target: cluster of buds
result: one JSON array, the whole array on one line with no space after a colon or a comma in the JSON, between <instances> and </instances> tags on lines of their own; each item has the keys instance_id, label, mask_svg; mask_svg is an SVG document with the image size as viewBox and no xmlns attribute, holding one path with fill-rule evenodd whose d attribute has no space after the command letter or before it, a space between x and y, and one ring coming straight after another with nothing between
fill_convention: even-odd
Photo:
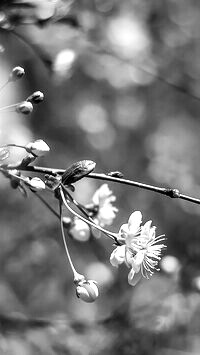
<instances>
[{"instance_id":1,"label":"cluster of buds","mask_svg":"<svg viewBox=\"0 0 200 355\"><path fill-rule=\"evenodd\" d=\"M0 161L6 160L10 156L9 149L10 147L21 148L25 150L28 154L15 166L8 164L1 164L0 169L4 176L10 179L11 187L15 189L19 188L20 191L26 196L27 196L26 188L29 188L33 192L44 190L46 187L45 182L41 178L37 177L29 177L22 175L21 170L23 170L27 167L28 169L29 164L36 160L38 158L44 155L50 151L50 149L46 142L40 139L29 143L25 146L14 144L9 144L1 147L0 152Z\"/></svg>"},{"instance_id":2,"label":"cluster of buds","mask_svg":"<svg viewBox=\"0 0 200 355\"><path fill-rule=\"evenodd\" d=\"M37 91L27 97L27 99L18 103L4 107L0 107L0 111L10 111L14 110L15 112L20 113L26 115L30 114L33 110L33 107L36 103L36 105L40 103L44 100L44 95L41 91ZM25 69L19 66L15 66L12 70L6 82L2 86L0 89L1 91L9 82L14 82L20 79L25 75Z\"/></svg>"}]
</instances>

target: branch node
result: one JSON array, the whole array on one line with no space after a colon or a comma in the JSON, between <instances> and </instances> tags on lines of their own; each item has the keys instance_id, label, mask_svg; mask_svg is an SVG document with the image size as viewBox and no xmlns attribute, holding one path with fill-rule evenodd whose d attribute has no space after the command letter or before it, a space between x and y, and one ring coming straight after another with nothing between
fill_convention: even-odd
<instances>
[{"instance_id":1,"label":"branch node","mask_svg":"<svg viewBox=\"0 0 200 355\"><path fill-rule=\"evenodd\" d=\"M178 189L174 189L168 188L169 189L165 189L164 194L167 196L171 198L180 198L180 193Z\"/></svg>"}]
</instances>

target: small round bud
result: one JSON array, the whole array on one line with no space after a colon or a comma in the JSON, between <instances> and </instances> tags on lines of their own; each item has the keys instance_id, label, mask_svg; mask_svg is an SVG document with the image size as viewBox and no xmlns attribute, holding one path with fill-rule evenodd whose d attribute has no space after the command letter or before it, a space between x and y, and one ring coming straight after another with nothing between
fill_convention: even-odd
<instances>
[{"instance_id":1,"label":"small round bud","mask_svg":"<svg viewBox=\"0 0 200 355\"><path fill-rule=\"evenodd\" d=\"M35 155L39 157L44 155L50 151L50 147L41 139L31 142L26 145L27 150Z\"/></svg>"},{"instance_id":2,"label":"small round bud","mask_svg":"<svg viewBox=\"0 0 200 355\"><path fill-rule=\"evenodd\" d=\"M34 192L35 191L40 190L44 190L45 188L45 184L40 178L36 177L32 178L31 178L28 183L28 184Z\"/></svg>"},{"instance_id":3,"label":"small round bud","mask_svg":"<svg viewBox=\"0 0 200 355\"><path fill-rule=\"evenodd\" d=\"M13 68L9 78L9 81L15 81L22 78L25 74L25 70L22 67L18 66Z\"/></svg>"},{"instance_id":4,"label":"small round bud","mask_svg":"<svg viewBox=\"0 0 200 355\"><path fill-rule=\"evenodd\" d=\"M35 92L31 95L28 97L26 101L31 102L33 104L38 104L44 100L44 95L41 91L37 91Z\"/></svg>"},{"instance_id":5,"label":"small round bud","mask_svg":"<svg viewBox=\"0 0 200 355\"><path fill-rule=\"evenodd\" d=\"M77 286L76 291L77 297L81 299L85 302L90 303L94 302L98 297L99 295L97 284L94 280L89 280L81 283Z\"/></svg>"},{"instance_id":6,"label":"small round bud","mask_svg":"<svg viewBox=\"0 0 200 355\"><path fill-rule=\"evenodd\" d=\"M78 218L75 218L71 230L70 228L70 232L73 238L74 239L81 242L85 242L89 240L90 236L90 229L87 223Z\"/></svg>"},{"instance_id":7,"label":"small round bud","mask_svg":"<svg viewBox=\"0 0 200 355\"><path fill-rule=\"evenodd\" d=\"M16 111L17 113L21 113L26 115L30 114L33 110L33 106L30 102L24 101L20 103L16 106Z\"/></svg>"}]
</instances>

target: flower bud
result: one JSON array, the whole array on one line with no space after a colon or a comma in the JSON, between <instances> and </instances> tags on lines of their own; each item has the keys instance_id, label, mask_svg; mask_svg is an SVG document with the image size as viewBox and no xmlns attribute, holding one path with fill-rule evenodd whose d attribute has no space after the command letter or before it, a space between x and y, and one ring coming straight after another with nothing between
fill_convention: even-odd
<instances>
[{"instance_id":1,"label":"flower bud","mask_svg":"<svg viewBox=\"0 0 200 355\"><path fill-rule=\"evenodd\" d=\"M50 151L50 150L49 146L42 140L41 139L37 140L35 142L31 142L26 145L27 150L32 153L39 157L39 156L43 156L44 155L48 152Z\"/></svg>"},{"instance_id":2,"label":"flower bud","mask_svg":"<svg viewBox=\"0 0 200 355\"><path fill-rule=\"evenodd\" d=\"M94 302L97 298L99 294L99 293L96 281L92 280L88 280L81 283L77 286L76 291L77 297L81 299L85 302L90 303Z\"/></svg>"},{"instance_id":3,"label":"flower bud","mask_svg":"<svg viewBox=\"0 0 200 355\"><path fill-rule=\"evenodd\" d=\"M44 190L45 188L45 184L40 178L36 177L35 177L31 179L30 179L28 183L28 184L34 192L35 191L40 190Z\"/></svg>"},{"instance_id":4,"label":"flower bud","mask_svg":"<svg viewBox=\"0 0 200 355\"><path fill-rule=\"evenodd\" d=\"M9 78L9 81L15 81L22 78L25 74L25 72L23 68L19 66L13 68Z\"/></svg>"},{"instance_id":5,"label":"flower bud","mask_svg":"<svg viewBox=\"0 0 200 355\"><path fill-rule=\"evenodd\" d=\"M22 102L18 104L17 104L16 108L16 112L19 113L25 114L26 115L30 114L33 110L33 106L30 102L24 101Z\"/></svg>"},{"instance_id":6,"label":"flower bud","mask_svg":"<svg viewBox=\"0 0 200 355\"><path fill-rule=\"evenodd\" d=\"M70 232L73 238L74 239L78 241L83 242L88 241L90 237L90 229L87 223L78 218L75 218L71 230L70 228Z\"/></svg>"},{"instance_id":7,"label":"flower bud","mask_svg":"<svg viewBox=\"0 0 200 355\"><path fill-rule=\"evenodd\" d=\"M35 92L31 95L28 97L26 101L31 102L33 104L38 104L44 100L44 95L41 91L37 91Z\"/></svg>"}]
</instances>

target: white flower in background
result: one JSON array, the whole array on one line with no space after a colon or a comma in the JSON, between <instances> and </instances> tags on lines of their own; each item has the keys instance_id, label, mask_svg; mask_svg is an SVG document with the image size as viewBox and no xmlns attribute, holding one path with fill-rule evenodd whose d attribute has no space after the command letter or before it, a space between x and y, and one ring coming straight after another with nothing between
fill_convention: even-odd
<instances>
[{"instance_id":1,"label":"white flower in background","mask_svg":"<svg viewBox=\"0 0 200 355\"><path fill-rule=\"evenodd\" d=\"M160 242L165 241L164 235L158 236L157 237L155 232L156 228L151 226L151 221L146 222L144 226L141 226L142 219L142 215L140 211L135 211L137 212L132 213L129 219L127 224L123 224L119 232L119 240L125 243L117 247L112 253L110 257L110 261L113 266L117 267L124 262L131 269L128 275L128 281L130 285L135 286L142 276L148 279L152 276L156 269L158 272L157 265L161 258L162 251L166 246Z\"/></svg>"},{"instance_id":2,"label":"white flower in background","mask_svg":"<svg viewBox=\"0 0 200 355\"><path fill-rule=\"evenodd\" d=\"M65 76L70 76L73 65L76 59L77 55L73 49L68 48L59 52L56 57L53 64L53 72L60 78L67 77Z\"/></svg>"},{"instance_id":3,"label":"white flower in background","mask_svg":"<svg viewBox=\"0 0 200 355\"><path fill-rule=\"evenodd\" d=\"M32 152L34 154L39 157L44 155L50 151L50 147L42 140L40 139L38 140L34 141L36 142L31 142L26 145L26 148Z\"/></svg>"},{"instance_id":4,"label":"white flower in background","mask_svg":"<svg viewBox=\"0 0 200 355\"><path fill-rule=\"evenodd\" d=\"M115 217L118 210L117 208L112 205L112 204L116 199L112 192L109 188L107 184L103 184L95 193L93 196L92 200L94 204L94 205L98 207L98 211L96 216L95 221L96 222L102 226L109 225L111 225Z\"/></svg>"},{"instance_id":5,"label":"white flower in background","mask_svg":"<svg viewBox=\"0 0 200 355\"><path fill-rule=\"evenodd\" d=\"M170 255L167 255L163 257L161 262L160 265L161 269L166 273L170 275L171 275L175 274L179 272L181 268L181 265L178 259L174 256Z\"/></svg>"},{"instance_id":6,"label":"white flower in background","mask_svg":"<svg viewBox=\"0 0 200 355\"><path fill-rule=\"evenodd\" d=\"M70 232L73 238L74 239L78 241L83 242L88 241L90 237L90 229L87 223L78 218L75 218L71 228L70 227Z\"/></svg>"}]
</instances>

